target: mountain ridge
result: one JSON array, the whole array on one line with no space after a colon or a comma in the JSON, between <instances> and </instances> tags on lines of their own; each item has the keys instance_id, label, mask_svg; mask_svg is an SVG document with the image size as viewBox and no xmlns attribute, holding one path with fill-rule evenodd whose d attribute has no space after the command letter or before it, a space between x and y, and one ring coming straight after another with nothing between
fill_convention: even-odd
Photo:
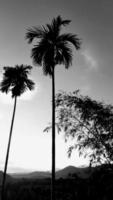
<instances>
[{"instance_id":1,"label":"mountain ridge","mask_svg":"<svg viewBox=\"0 0 113 200\"><path fill-rule=\"evenodd\" d=\"M68 166L64 168L57 171L56 172L56 179L62 178L66 178L74 176L74 174L78 176L78 177L85 178L89 177L91 172L89 169L89 167L83 167L79 168L74 166ZM25 178L30 179L28 178L35 179L40 178L38 179L46 178L50 178L51 176L51 172L47 171L33 171L35 172L26 173L28 172L24 173L10 173L9 175L14 178Z\"/></svg>"},{"instance_id":2,"label":"mountain ridge","mask_svg":"<svg viewBox=\"0 0 113 200\"><path fill-rule=\"evenodd\" d=\"M68 166L64 168L57 171L56 172L56 179L60 179L60 178L64 179L71 178L69 179L76 178L86 179L88 178L97 170L102 169L103 167L107 169L108 170L110 169L108 165L107 166L103 164L103 165L92 167L82 167ZM7 173L6 178L7 183L9 181L17 181L23 179L28 179L26 180L35 179L46 179L51 178L51 172L47 171L34 171L30 172L16 173ZM1 185L3 174L2 170L1 172L0 170L0 185Z\"/></svg>"}]
</instances>

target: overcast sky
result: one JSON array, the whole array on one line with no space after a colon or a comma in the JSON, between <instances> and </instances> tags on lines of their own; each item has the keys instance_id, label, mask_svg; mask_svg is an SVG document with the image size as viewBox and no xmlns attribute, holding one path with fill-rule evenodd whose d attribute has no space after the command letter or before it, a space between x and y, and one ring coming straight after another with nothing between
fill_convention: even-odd
<instances>
[{"instance_id":1,"label":"overcast sky","mask_svg":"<svg viewBox=\"0 0 113 200\"><path fill-rule=\"evenodd\" d=\"M78 36L82 41L81 49L77 52L73 49L73 62L72 66L67 72L62 65L56 68L56 91L63 89L66 91L73 91L80 88L82 94L86 94L95 99L105 101L103 102L113 104L113 91L112 93L113 78L113 0L56 0L58 1L50 0L0 0L0 80L2 77L2 67L7 65L12 66L16 64L29 64L33 66L31 78L35 81L36 85L34 92L28 92L19 99L18 99L16 116L13 133L9 163L9 167L19 167L27 169L47 170L51 170L51 133L43 133L43 130L51 120L51 79L44 76L41 68L34 66L30 57L32 45L29 45L25 39L25 34L28 28L34 26L44 25L51 22L54 17L61 15L63 19L68 19L72 20L71 24L64 29L65 32L70 32L78 35ZM0 94L0 168L2 168L4 162L12 114L13 104L13 100L7 95ZM64 143L64 139L62 135L57 136L57 152L56 167L61 168L67 165L73 165L77 166L86 164L87 162L82 158L79 159L78 154L73 154L71 159L68 159L66 154L67 148L67 144Z\"/></svg>"}]
</instances>

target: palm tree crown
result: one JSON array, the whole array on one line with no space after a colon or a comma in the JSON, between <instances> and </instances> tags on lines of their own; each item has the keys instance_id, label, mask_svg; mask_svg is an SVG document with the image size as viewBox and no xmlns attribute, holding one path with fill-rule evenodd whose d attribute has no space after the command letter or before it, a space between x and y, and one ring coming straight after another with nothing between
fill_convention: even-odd
<instances>
[{"instance_id":1,"label":"palm tree crown","mask_svg":"<svg viewBox=\"0 0 113 200\"><path fill-rule=\"evenodd\" d=\"M79 49L80 47L80 41L77 36L70 33L66 34L60 34L62 26L66 26L67 25L72 21L68 20L63 20L59 15L58 17L53 19L51 24L46 24L46 26L38 27L34 27L28 30L26 34L26 39L28 39L28 42L31 43L34 39L38 39L36 46L35 44L34 46L31 53L31 57L33 58L34 64L38 64L39 66L43 66L43 70L45 75L52 75L53 67L58 64L64 64L65 66L65 68L70 68L69 67L72 63L72 51L70 47L70 44L74 45L76 49Z\"/></svg>"},{"instance_id":2,"label":"palm tree crown","mask_svg":"<svg viewBox=\"0 0 113 200\"><path fill-rule=\"evenodd\" d=\"M7 93L11 91L12 93L12 98L15 97L19 96L24 93L27 89L31 90L34 89L34 82L28 78L28 73L29 75L31 68L32 70L32 67L28 65L17 65L14 67L8 67L10 66L4 67L3 79L0 85L0 90L3 92Z\"/></svg>"}]
</instances>

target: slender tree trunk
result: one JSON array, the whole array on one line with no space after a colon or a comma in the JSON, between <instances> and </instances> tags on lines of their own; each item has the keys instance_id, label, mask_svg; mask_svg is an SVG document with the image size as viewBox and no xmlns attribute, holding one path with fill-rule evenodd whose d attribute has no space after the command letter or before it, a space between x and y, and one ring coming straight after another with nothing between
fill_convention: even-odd
<instances>
[{"instance_id":1,"label":"slender tree trunk","mask_svg":"<svg viewBox=\"0 0 113 200\"><path fill-rule=\"evenodd\" d=\"M5 200L4 194L5 188L6 175L8 162L9 156L10 147L12 135L13 126L14 122L15 114L16 109L17 97L15 97L14 104L13 114L11 124L9 138L7 150L6 158L5 163L3 176L2 183L2 189L1 194L2 200Z\"/></svg>"},{"instance_id":2,"label":"slender tree trunk","mask_svg":"<svg viewBox=\"0 0 113 200\"><path fill-rule=\"evenodd\" d=\"M51 200L55 200L55 75L54 70L55 70L53 66L52 81L52 178L51 182L52 180L51 185Z\"/></svg>"}]
</instances>

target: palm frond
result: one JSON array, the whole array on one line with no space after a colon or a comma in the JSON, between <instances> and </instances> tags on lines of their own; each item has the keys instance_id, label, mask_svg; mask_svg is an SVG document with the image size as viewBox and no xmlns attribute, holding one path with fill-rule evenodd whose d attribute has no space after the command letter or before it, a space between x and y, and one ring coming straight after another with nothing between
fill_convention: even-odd
<instances>
[{"instance_id":1,"label":"palm frond","mask_svg":"<svg viewBox=\"0 0 113 200\"><path fill-rule=\"evenodd\" d=\"M62 24L64 26L68 25L71 21L69 20L63 20L60 15L58 17L54 18L53 19L51 24L47 24L48 30L53 33L54 33L54 37L56 34L56 37L60 35L59 34L61 29Z\"/></svg>"},{"instance_id":2,"label":"palm frond","mask_svg":"<svg viewBox=\"0 0 113 200\"><path fill-rule=\"evenodd\" d=\"M72 20L63 20L60 15L59 16L53 19L51 25L57 28L60 28L61 25L65 26L69 24L71 21Z\"/></svg>"},{"instance_id":3,"label":"palm frond","mask_svg":"<svg viewBox=\"0 0 113 200\"><path fill-rule=\"evenodd\" d=\"M21 70L27 74L29 74L32 68L32 66L30 65L26 65L20 64L22 65L17 65Z\"/></svg>"},{"instance_id":4,"label":"palm frond","mask_svg":"<svg viewBox=\"0 0 113 200\"><path fill-rule=\"evenodd\" d=\"M55 59L56 59L56 64L64 64L66 69L68 69L72 63L72 51L69 45L68 46L68 42L66 45L66 41L65 43L59 43L57 47L57 51Z\"/></svg>"},{"instance_id":5,"label":"palm frond","mask_svg":"<svg viewBox=\"0 0 113 200\"><path fill-rule=\"evenodd\" d=\"M63 34L58 37L58 42L63 42L61 43L65 42L63 43L67 42L66 43L68 42L74 45L77 50L80 49L81 43L80 39L76 36L78 35L74 35L69 33L67 34Z\"/></svg>"},{"instance_id":6,"label":"palm frond","mask_svg":"<svg viewBox=\"0 0 113 200\"><path fill-rule=\"evenodd\" d=\"M67 25L72 21L70 20L63 20L60 15L56 18L56 22L61 25L65 26Z\"/></svg>"},{"instance_id":7,"label":"palm frond","mask_svg":"<svg viewBox=\"0 0 113 200\"><path fill-rule=\"evenodd\" d=\"M45 27L33 27L28 29L27 28L27 32L25 37L28 41L28 43L32 43L32 42L36 37L38 39L43 38L46 31Z\"/></svg>"},{"instance_id":8,"label":"palm frond","mask_svg":"<svg viewBox=\"0 0 113 200\"><path fill-rule=\"evenodd\" d=\"M26 86L29 90L33 90L34 89L34 85L35 85L33 81L29 79L26 79Z\"/></svg>"},{"instance_id":9,"label":"palm frond","mask_svg":"<svg viewBox=\"0 0 113 200\"><path fill-rule=\"evenodd\" d=\"M36 45L32 48L31 55L31 56L33 59L34 64L42 65L44 54L45 56L45 45L41 44L37 45Z\"/></svg>"},{"instance_id":10,"label":"palm frond","mask_svg":"<svg viewBox=\"0 0 113 200\"><path fill-rule=\"evenodd\" d=\"M10 84L9 80L6 78L3 80L2 81L0 84L0 91L4 93L8 93L9 92Z\"/></svg>"}]
</instances>

